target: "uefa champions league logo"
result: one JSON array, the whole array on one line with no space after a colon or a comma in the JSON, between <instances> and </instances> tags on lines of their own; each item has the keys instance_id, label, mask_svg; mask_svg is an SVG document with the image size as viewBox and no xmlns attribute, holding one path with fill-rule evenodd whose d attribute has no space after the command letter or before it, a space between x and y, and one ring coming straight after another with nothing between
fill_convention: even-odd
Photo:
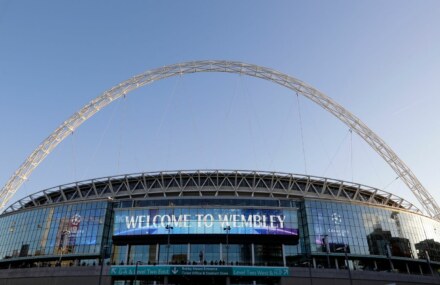
<instances>
[{"instance_id":1,"label":"uefa champions league logo","mask_svg":"<svg viewBox=\"0 0 440 285\"><path fill-rule=\"evenodd\" d=\"M331 219L335 225L338 225L342 223L342 219L341 215L337 214L338 213L334 213L331 215Z\"/></svg>"},{"instance_id":2,"label":"uefa champions league logo","mask_svg":"<svg viewBox=\"0 0 440 285\"><path fill-rule=\"evenodd\" d=\"M332 215L331 213L331 221L333 222L334 226L330 226L328 230L327 229L328 234L330 234L336 236L346 237L351 233L343 226L345 225L341 225L343 220L341 215L337 213L333 213Z\"/></svg>"},{"instance_id":3,"label":"uefa champions league logo","mask_svg":"<svg viewBox=\"0 0 440 285\"><path fill-rule=\"evenodd\" d=\"M81 220L81 216L78 214L76 214L70 219L71 225L76 226L78 226L80 224Z\"/></svg>"}]
</instances>

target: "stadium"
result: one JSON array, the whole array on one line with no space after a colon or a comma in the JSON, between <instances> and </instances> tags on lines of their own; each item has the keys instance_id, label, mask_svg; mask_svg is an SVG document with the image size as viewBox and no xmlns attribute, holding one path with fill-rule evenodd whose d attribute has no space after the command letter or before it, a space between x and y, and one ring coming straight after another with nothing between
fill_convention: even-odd
<instances>
[{"instance_id":1,"label":"stadium","mask_svg":"<svg viewBox=\"0 0 440 285\"><path fill-rule=\"evenodd\" d=\"M37 148L7 183L0 195L4 210L0 217L0 284L177 284L430 284L440 284L440 226L438 205L408 168L389 147L358 119L324 95L294 78L266 68L241 63L221 61L202 61L173 65L147 72L118 85L91 102L65 122ZM227 72L244 74L269 80L292 89L313 100L335 115L362 137L384 158L414 193L424 207L423 211L404 199L386 191L360 184L328 178L288 173L236 170L204 170L151 172L100 178L63 185L37 192L8 205L8 202L23 182L46 156L74 129L106 105L136 88L164 78L193 72Z\"/></svg>"}]
</instances>

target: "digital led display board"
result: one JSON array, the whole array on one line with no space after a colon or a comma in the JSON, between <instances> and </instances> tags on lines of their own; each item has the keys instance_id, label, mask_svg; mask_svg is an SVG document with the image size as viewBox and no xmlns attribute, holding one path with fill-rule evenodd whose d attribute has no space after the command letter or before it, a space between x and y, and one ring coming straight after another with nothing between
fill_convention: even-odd
<instances>
[{"instance_id":1,"label":"digital led display board","mask_svg":"<svg viewBox=\"0 0 440 285\"><path fill-rule=\"evenodd\" d=\"M287 235L298 235L297 213L295 210L275 209L242 209L204 208L200 209L188 208L186 209L180 208L174 209L148 209L116 210L114 222L114 236L131 235L147 235L168 234L170 230L174 234L224 234L226 230L231 234L244 234Z\"/></svg>"}]
</instances>

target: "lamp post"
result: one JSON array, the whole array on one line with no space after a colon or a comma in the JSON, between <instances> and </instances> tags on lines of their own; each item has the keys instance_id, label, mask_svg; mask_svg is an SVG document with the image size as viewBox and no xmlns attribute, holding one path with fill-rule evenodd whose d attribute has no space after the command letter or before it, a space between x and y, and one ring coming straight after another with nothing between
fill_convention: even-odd
<instances>
[{"instance_id":1,"label":"lamp post","mask_svg":"<svg viewBox=\"0 0 440 285\"><path fill-rule=\"evenodd\" d=\"M328 235L324 235L323 242L325 246L326 250L327 263L327 267L330 268L330 261L329 252L330 252L328 240Z\"/></svg>"},{"instance_id":2,"label":"lamp post","mask_svg":"<svg viewBox=\"0 0 440 285\"><path fill-rule=\"evenodd\" d=\"M346 244L344 244L344 251L346 263L349 275L350 285L354 284L352 282L351 270L350 269L348 257L348 249L347 251L348 245Z\"/></svg>"},{"instance_id":3,"label":"lamp post","mask_svg":"<svg viewBox=\"0 0 440 285\"><path fill-rule=\"evenodd\" d=\"M428 250L425 250L427 263L430 270L431 275L435 276L434 275L434 274L431 264L431 262Z\"/></svg>"},{"instance_id":4,"label":"lamp post","mask_svg":"<svg viewBox=\"0 0 440 285\"><path fill-rule=\"evenodd\" d=\"M136 285L137 281L137 277L138 267L139 264L143 264L143 262L141 261L137 261L135 267L135 274L134 278L133 285Z\"/></svg>"},{"instance_id":5,"label":"lamp post","mask_svg":"<svg viewBox=\"0 0 440 285\"><path fill-rule=\"evenodd\" d=\"M167 241L167 248L166 263L169 264L169 258L170 242L170 233L173 228L173 227L167 224L165 228L168 232Z\"/></svg>"},{"instance_id":6,"label":"lamp post","mask_svg":"<svg viewBox=\"0 0 440 285\"><path fill-rule=\"evenodd\" d=\"M62 242L61 253L59 260L59 264L61 267L61 263L64 251L66 250L66 241L69 242L70 234L71 232L68 230L64 230L62 231L61 242Z\"/></svg>"},{"instance_id":7,"label":"lamp post","mask_svg":"<svg viewBox=\"0 0 440 285\"><path fill-rule=\"evenodd\" d=\"M101 265L99 279L99 283L97 284L101 285L102 279L103 269L105 256L106 250L109 246L108 245L104 245L102 248L101 253Z\"/></svg>"},{"instance_id":8,"label":"lamp post","mask_svg":"<svg viewBox=\"0 0 440 285\"><path fill-rule=\"evenodd\" d=\"M342 249L344 250L345 260L346 266L348 270L348 272L350 284L350 285L354 284L352 282L351 270L350 269L348 257L348 245L346 244L345 243L343 247L340 247L336 248L336 251L338 251Z\"/></svg>"},{"instance_id":9,"label":"lamp post","mask_svg":"<svg viewBox=\"0 0 440 285\"><path fill-rule=\"evenodd\" d=\"M310 285L313 285L313 281L311 269L312 263L312 257L310 253L307 253L306 256L306 262L308 266L309 275Z\"/></svg>"},{"instance_id":10,"label":"lamp post","mask_svg":"<svg viewBox=\"0 0 440 285\"><path fill-rule=\"evenodd\" d=\"M385 245L385 250L386 256L389 262L390 266L390 271L394 271L394 266L391 259L392 254L389 242L388 241Z\"/></svg>"},{"instance_id":11,"label":"lamp post","mask_svg":"<svg viewBox=\"0 0 440 285\"><path fill-rule=\"evenodd\" d=\"M231 230L231 228L229 225L223 228L225 229L222 230L226 231L226 263L228 266L228 262L229 260L228 261L229 249L229 238L228 238L230 230Z\"/></svg>"}]
</instances>

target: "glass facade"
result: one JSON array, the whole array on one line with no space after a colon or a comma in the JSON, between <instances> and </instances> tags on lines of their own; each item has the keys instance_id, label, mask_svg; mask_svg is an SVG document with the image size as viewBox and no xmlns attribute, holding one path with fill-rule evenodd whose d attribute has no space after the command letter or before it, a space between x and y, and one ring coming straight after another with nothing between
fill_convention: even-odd
<instances>
[{"instance_id":1,"label":"glass facade","mask_svg":"<svg viewBox=\"0 0 440 285\"><path fill-rule=\"evenodd\" d=\"M224 244L222 246L222 261L224 261L230 264L241 265L251 265L252 263L252 245L250 244L245 243L243 244L229 244L229 246Z\"/></svg>"},{"instance_id":2,"label":"glass facade","mask_svg":"<svg viewBox=\"0 0 440 285\"><path fill-rule=\"evenodd\" d=\"M140 261L144 263L145 264L154 264L156 261L156 251L157 247L154 243L153 245L134 245L130 247L130 250L128 256L128 261L125 256L126 252L122 253L125 255L119 257L118 259L123 260L127 260L127 264L136 263L134 262ZM127 251L127 246L123 246L123 250Z\"/></svg>"},{"instance_id":3,"label":"glass facade","mask_svg":"<svg viewBox=\"0 0 440 285\"><path fill-rule=\"evenodd\" d=\"M43 256L82 255L99 254L104 234L104 228L110 226L110 222L105 220L108 204L105 202L90 202L88 203L82 203L59 205L15 213L0 217L0 256L1 260L30 257Z\"/></svg>"},{"instance_id":4,"label":"glass facade","mask_svg":"<svg viewBox=\"0 0 440 285\"><path fill-rule=\"evenodd\" d=\"M220 255L220 245L218 244L190 244L190 251L189 260L191 264L204 264L205 261L210 263L212 260L215 264L215 262L221 260Z\"/></svg>"},{"instance_id":5,"label":"glass facade","mask_svg":"<svg viewBox=\"0 0 440 285\"><path fill-rule=\"evenodd\" d=\"M428 218L415 214L370 206L337 202L305 200L303 211L307 219L307 230L309 237L303 237L304 242L309 245L311 253L343 253L345 244L350 254L368 256L372 255L426 259L426 251L432 261L440 261L439 251L440 243L440 223Z\"/></svg>"},{"instance_id":6,"label":"glass facade","mask_svg":"<svg viewBox=\"0 0 440 285\"><path fill-rule=\"evenodd\" d=\"M254 247L254 253L252 253L252 244L229 244L229 245L217 243L205 244L197 244L189 243L187 244L170 244L128 245L114 246L112 260L112 264L125 265L134 265L137 261L141 264L162 264L203 265L220 265L228 263L234 265L252 265L252 255L258 257L258 264L262 265L265 264L282 264L282 256L281 245L269 246L271 245L259 245Z\"/></svg>"},{"instance_id":7,"label":"glass facade","mask_svg":"<svg viewBox=\"0 0 440 285\"><path fill-rule=\"evenodd\" d=\"M332 266L344 266L344 250L356 264L360 264L362 259L375 259L369 266L373 268L388 266L386 258L394 259L396 267L401 260L428 261L440 264L440 223L429 218L413 213L357 203L307 199L303 200L276 200L240 199L235 202L231 199L222 198L214 202L203 199L204 206L196 207L197 199L187 199L178 206L173 203L179 199L174 198L167 202L123 201L128 208L122 208L121 201L108 201L61 204L8 213L0 217L0 261L4 264L10 261L43 259L56 261L60 258L73 260L89 258L91 263L97 263L104 245L111 247L111 263L115 265L141 264L192 264L222 265L291 266L302 266L314 258L314 263ZM421 271L418 266L401 265L402 270ZM134 204L150 204L155 206L133 208ZM334 257L330 262L324 258L326 254ZM255 206L256 201L263 206Z\"/></svg>"},{"instance_id":8,"label":"glass facade","mask_svg":"<svg viewBox=\"0 0 440 285\"><path fill-rule=\"evenodd\" d=\"M255 261L255 265L268 266L283 266L283 257L282 246L283 245L274 243L275 244L255 244L254 247Z\"/></svg>"}]
</instances>

